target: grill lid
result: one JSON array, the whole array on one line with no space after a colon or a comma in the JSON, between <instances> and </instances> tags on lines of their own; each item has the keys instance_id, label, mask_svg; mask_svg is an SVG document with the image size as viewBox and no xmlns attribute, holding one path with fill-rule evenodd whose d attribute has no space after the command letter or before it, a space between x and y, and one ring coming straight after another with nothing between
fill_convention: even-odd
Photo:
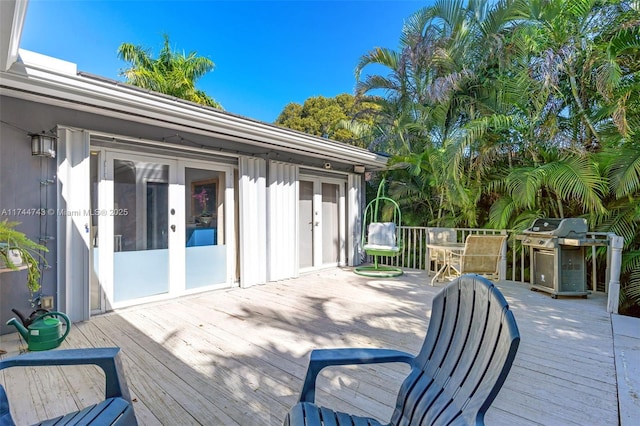
<instances>
[{"instance_id":1,"label":"grill lid","mask_svg":"<svg viewBox=\"0 0 640 426\"><path fill-rule=\"evenodd\" d=\"M573 238L585 238L588 230L586 219L580 218L568 218L564 219L556 218L541 218L534 221L531 227L523 231L523 234L550 237Z\"/></svg>"}]
</instances>

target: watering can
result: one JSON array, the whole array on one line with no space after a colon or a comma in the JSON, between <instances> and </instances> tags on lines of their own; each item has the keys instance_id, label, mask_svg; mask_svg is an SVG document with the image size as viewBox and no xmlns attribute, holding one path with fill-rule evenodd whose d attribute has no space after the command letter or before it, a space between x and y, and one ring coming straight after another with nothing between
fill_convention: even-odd
<instances>
[{"instance_id":1,"label":"watering can","mask_svg":"<svg viewBox=\"0 0 640 426\"><path fill-rule=\"evenodd\" d=\"M64 313L58 312L46 312L31 319L26 326L14 317L8 320L6 324L15 326L16 328L28 345L28 349L32 351L39 351L52 349L58 347L66 337L70 330L70 320ZM57 317L62 318L66 324L66 328L63 333L62 327L62 323Z\"/></svg>"}]
</instances>

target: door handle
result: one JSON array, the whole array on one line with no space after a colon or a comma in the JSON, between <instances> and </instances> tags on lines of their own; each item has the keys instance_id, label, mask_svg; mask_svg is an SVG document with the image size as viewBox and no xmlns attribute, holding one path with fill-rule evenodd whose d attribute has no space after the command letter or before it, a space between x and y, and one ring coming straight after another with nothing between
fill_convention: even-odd
<instances>
[{"instance_id":1,"label":"door handle","mask_svg":"<svg viewBox=\"0 0 640 426\"><path fill-rule=\"evenodd\" d=\"M175 232L176 228L176 225L171 225L170 227L173 232Z\"/></svg>"}]
</instances>

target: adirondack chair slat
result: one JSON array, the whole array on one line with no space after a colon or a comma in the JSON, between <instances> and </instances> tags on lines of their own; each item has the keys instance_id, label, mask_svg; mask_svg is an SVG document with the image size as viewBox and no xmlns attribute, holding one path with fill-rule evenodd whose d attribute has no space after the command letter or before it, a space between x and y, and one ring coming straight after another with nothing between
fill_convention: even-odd
<instances>
[{"instance_id":1,"label":"adirondack chair slat","mask_svg":"<svg viewBox=\"0 0 640 426\"><path fill-rule=\"evenodd\" d=\"M320 410L316 407L310 404L304 404L304 413L307 425L311 426L318 425L322 425L320 414Z\"/></svg>"},{"instance_id":2,"label":"adirondack chair slat","mask_svg":"<svg viewBox=\"0 0 640 426\"><path fill-rule=\"evenodd\" d=\"M284 425L324 426L382 426L382 424L374 419L350 415L346 413L336 412L327 408L317 406L311 403L304 402L294 406L285 420Z\"/></svg>"},{"instance_id":3,"label":"adirondack chair slat","mask_svg":"<svg viewBox=\"0 0 640 426\"><path fill-rule=\"evenodd\" d=\"M284 426L288 426L292 424L303 425L309 424L305 421L304 408L305 403L301 403L295 405L289 412L285 419Z\"/></svg>"},{"instance_id":4,"label":"adirondack chair slat","mask_svg":"<svg viewBox=\"0 0 640 426\"><path fill-rule=\"evenodd\" d=\"M437 378L444 363L447 358L448 353L456 331L456 325L459 309L459 292L454 288L446 287L446 296L447 300L443 312L443 317L440 336L433 350L425 369L426 373L431 375Z\"/></svg>"},{"instance_id":5,"label":"adirondack chair slat","mask_svg":"<svg viewBox=\"0 0 640 426\"><path fill-rule=\"evenodd\" d=\"M357 364L401 361L411 365L411 370L400 388L393 413L389 425L396 426L473 424L484 425L484 414L501 388L514 360L520 338L514 317L501 293L490 281L478 275L464 275L447 286L434 298L429 326L420 352L413 358L403 356L395 360L391 357L375 358L375 351L359 349L367 357L351 359ZM331 365L346 365L348 349L326 351L326 357L323 351L313 351L300 402L292 408L285 421L284 425L334 425L329 408L312 408L315 380L321 369ZM336 413L337 425L378 425L378 420ZM316 413L323 413L319 417L328 421L315 423ZM330 359L334 355L338 355L334 362Z\"/></svg>"},{"instance_id":6,"label":"adirondack chair slat","mask_svg":"<svg viewBox=\"0 0 640 426\"><path fill-rule=\"evenodd\" d=\"M342 426L345 425L349 425L349 426L353 425L352 416L346 413L338 412L336 417L338 421L338 424Z\"/></svg>"},{"instance_id":7,"label":"adirondack chair slat","mask_svg":"<svg viewBox=\"0 0 640 426\"><path fill-rule=\"evenodd\" d=\"M324 425L329 426L337 426L339 425L337 415L337 413L333 412L333 411L323 407L320 407L320 414Z\"/></svg>"},{"instance_id":8,"label":"adirondack chair slat","mask_svg":"<svg viewBox=\"0 0 640 426\"><path fill-rule=\"evenodd\" d=\"M110 398L92 407L88 412L84 413L82 420L77 422L78 426L84 425L84 424L88 425L99 419L103 421L107 419L113 419L114 422L125 412L129 405L129 403L121 398Z\"/></svg>"},{"instance_id":9,"label":"adirondack chair slat","mask_svg":"<svg viewBox=\"0 0 640 426\"><path fill-rule=\"evenodd\" d=\"M465 388L465 383L477 383L483 380L483 372L486 371L486 355L492 353L493 347L485 347L486 343L491 341L491 332L487 333L487 317L483 314L472 323L475 327L471 330L471 334L475 336L481 336L469 340L469 344L463 354L467 357L460 359L462 366L468 366L468 368L457 368L453 373L451 379L447 384L445 393L452 396L451 405L447 406L448 414L439 413L438 418L457 417L464 410L471 393L473 393L474 389ZM484 297L485 294L480 293L474 302L474 306L480 307L488 304L488 300ZM480 312L486 312L485 310L479 309Z\"/></svg>"},{"instance_id":10,"label":"adirondack chair slat","mask_svg":"<svg viewBox=\"0 0 640 426\"><path fill-rule=\"evenodd\" d=\"M38 426L58 426L67 425L82 426L94 424L106 425L113 424L125 413L129 404L124 400L120 398L110 398L100 403L90 406L76 412L38 423Z\"/></svg>"},{"instance_id":11,"label":"adirondack chair slat","mask_svg":"<svg viewBox=\"0 0 640 426\"><path fill-rule=\"evenodd\" d=\"M403 425L402 420L412 417L412 412L407 413L407 410L411 410L415 406L416 402L415 399L421 397L416 392L415 397L410 396L413 395L410 391L416 387L420 387L420 380L424 380L429 381L424 384L424 389L428 388L433 379L429 377L425 377L424 371L417 369L411 371L409 376L402 385L400 390L399 395L409 395L403 399L398 398L394 412L395 419L392 419L392 424Z\"/></svg>"},{"instance_id":12,"label":"adirondack chair slat","mask_svg":"<svg viewBox=\"0 0 640 426\"><path fill-rule=\"evenodd\" d=\"M474 297L474 292L462 292L452 287L446 294L447 302L445 306L456 306L456 309L448 309L448 319L445 315L444 322L450 324L449 328L445 328L441 331L451 338L447 345L442 344L442 353L435 352L434 354L437 358L430 360L432 366L439 362L438 371L426 369L426 372L434 375L434 381L422 396L420 402L414 407L412 415L408 418L408 423L418 424L425 418L436 418L438 414L451 400L448 393L444 393L443 389L451 384L451 377L465 348L464 346L468 339L469 329L471 325L471 316L474 311L473 309L458 309L462 305L473 307Z\"/></svg>"}]
</instances>

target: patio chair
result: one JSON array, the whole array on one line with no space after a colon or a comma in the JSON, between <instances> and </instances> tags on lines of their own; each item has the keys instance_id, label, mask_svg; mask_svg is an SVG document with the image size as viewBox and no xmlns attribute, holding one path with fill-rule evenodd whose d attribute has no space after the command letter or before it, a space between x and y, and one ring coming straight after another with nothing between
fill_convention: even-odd
<instances>
[{"instance_id":1,"label":"patio chair","mask_svg":"<svg viewBox=\"0 0 640 426\"><path fill-rule=\"evenodd\" d=\"M451 254L450 265L459 275L471 273L482 275L492 279L499 279L499 265L503 247L507 237L506 235L484 235L472 234L467 236L465 243L464 251L462 254L453 252Z\"/></svg>"},{"instance_id":2,"label":"patio chair","mask_svg":"<svg viewBox=\"0 0 640 426\"><path fill-rule=\"evenodd\" d=\"M328 349L312 351L299 402L290 410L284 421L284 426L343 425L382 425L378 420L333 411L315 404L316 378L323 368L334 365L344 365L403 362L409 365L411 370L401 386L390 422L386 425L418 425L445 424L483 425L486 412L504 383L516 354L520 339L519 333L514 317L500 291L489 280L477 275L465 275L456 279L441 290L433 300L431 317L423 345L417 356L391 349Z\"/></svg>"},{"instance_id":3,"label":"patio chair","mask_svg":"<svg viewBox=\"0 0 640 426\"><path fill-rule=\"evenodd\" d=\"M89 348L83 349L54 350L41 352L33 352L6 359L0 360L0 370L12 367L62 366L75 365L97 365L104 371L106 384L105 389L105 400L76 412L72 413L39 423L39 425L128 425L137 425L135 414L125 378L122 373L122 368L119 356L119 348ZM5 390L0 385L0 426L14 425L9 408L9 404Z\"/></svg>"}]
</instances>

